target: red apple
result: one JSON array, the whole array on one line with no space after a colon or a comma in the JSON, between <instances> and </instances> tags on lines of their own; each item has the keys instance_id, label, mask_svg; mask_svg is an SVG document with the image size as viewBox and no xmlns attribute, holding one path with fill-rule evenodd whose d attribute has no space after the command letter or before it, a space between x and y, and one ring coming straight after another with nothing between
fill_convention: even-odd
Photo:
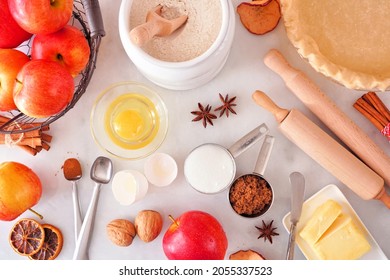
<instances>
[{"instance_id":1,"label":"red apple","mask_svg":"<svg viewBox=\"0 0 390 280\"><path fill-rule=\"evenodd\" d=\"M21 68L30 60L28 56L22 52L17 50L11 49L0 49L0 111L8 111L13 110L17 108L14 102L13 95L13 91L17 75Z\"/></svg>"},{"instance_id":2,"label":"red apple","mask_svg":"<svg viewBox=\"0 0 390 280\"><path fill-rule=\"evenodd\" d=\"M32 35L20 27L11 15L8 4L8 0L0 0L0 48L14 48L18 46L25 41L32 37Z\"/></svg>"},{"instance_id":3,"label":"red apple","mask_svg":"<svg viewBox=\"0 0 390 280\"><path fill-rule=\"evenodd\" d=\"M168 259L175 260L220 260L224 259L228 245L228 241L225 233L221 225L216 218L205 212L193 210L185 212L173 222L166 232L163 238L163 250Z\"/></svg>"},{"instance_id":4,"label":"red apple","mask_svg":"<svg viewBox=\"0 0 390 280\"><path fill-rule=\"evenodd\" d=\"M68 69L72 76L77 76L86 66L89 60L90 50L88 42L82 32L74 26L66 25L65 27L54 33L46 34L39 34L35 36L32 45L32 54L31 52L32 59L43 59L55 61L61 64Z\"/></svg>"},{"instance_id":5,"label":"red apple","mask_svg":"<svg viewBox=\"0 0 390 280\"><path fill-rule=\"evenodd\" d=\"M28 116L36 118L45 118L60 113L69 103L73 99L75 85L73 78L66 68L62 66L57 62L44 60L31 60L23 66L17 76L17 80L14 89L14 101L18 109L23 113Z\"/></svg>"},{"instance_id":6,"label":"red apple","mask_svg":"<svg viewBox=\"0 0 390 280\"><path fill-rule=\"evenodd\" d=\"M12 15L16 22L25 30L30 33L37 34L46 34L58 31L68 23L72 15L73 7L73 0L8 0L9 8Z\"/></svg>"},{"instance_id":7,"label":"red apple","mask_svg":"<svg viewBox=\"0 0 390 280\"><path fill-rule=\"evenodd\" d=\"M37 204L41 197L42 191L42 187L40 179L33 170L23 164L16 162L4 162L0 164L0 220L7 221L13 220L30 208Z\"/></svg>"}]
</instances>

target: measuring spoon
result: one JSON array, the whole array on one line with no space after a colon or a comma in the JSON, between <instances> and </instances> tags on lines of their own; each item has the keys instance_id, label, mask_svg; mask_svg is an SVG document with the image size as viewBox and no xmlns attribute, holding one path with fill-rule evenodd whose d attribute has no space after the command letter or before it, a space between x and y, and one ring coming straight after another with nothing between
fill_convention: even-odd
<instances>
[{"instance_id":1,"label":"measuring spoon","mask_svg":"<svg viewBox=\"0 0 390 280\"><path fill-rule=\"evenodd\" d=\"M73 260L87 259L90 237L93 229L95 217L100 190L102 184L106 184L110 182L112 176L113 168L111 160L105 157L100 156L96 159L93 164L91 168L90 176L93 181L95 181L95 185L90 203L88 208L78 237L75 251L73 256Z\"/></svg>"},{"instance_id":2,"label":"measuring spoon","mask_svg":"<svg viewBox=\"0 0 390 280\"><path fill-rule=\"evenodd\" d=\"M222 191L228 187L233 182L236 172L235 158L261 139L268 133L268 127L264 124L261 125L252 130L236 142L228 149L219 144L211 143L206 143L199 146L192 150L187 157L184 164L184 174L187 181L194 189L202 193L209 194L214 194Z\"/></svg>"},{"instance_id":3,"label":"measuring spoon","mask_svg":"<svg viewBox=\"0 0 390 280\"><path fill-rule=\"evenodd\" d=\"M256 165L253 173L243 175L235 179L229 190L229 201L234 211L241 216L251 218L260 216L266 213L272 205L274 198L274 194L272 186L269 183L264 177L264 173L271 153L274 142L274 136L266 135L257 159Z\"/></svg>"}]
</instances>

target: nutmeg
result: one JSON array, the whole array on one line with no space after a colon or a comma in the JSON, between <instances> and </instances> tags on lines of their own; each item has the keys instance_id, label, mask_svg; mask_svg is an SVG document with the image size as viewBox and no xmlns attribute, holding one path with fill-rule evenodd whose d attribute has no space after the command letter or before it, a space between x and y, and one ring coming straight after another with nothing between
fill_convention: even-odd
<instances>
[{"instance_id":1,"label":"nutmeg","mask_svg":"<svg viewBox=\"0 0 390 280\"><path fill-rule=\"evenodd\" d=\"M136 235L136 230L134 225L130 221L123 219L115 219L110 222L106 227L107 234L110 240L115 244L119 246L126 247L130 245L131 245L133 240Z\"/></svg>"},{"instance_id":2,"label":"nutmeg","mask_svg":"<svg viewBox=\"0 0 390 280\"><path fill-rule=\"evenodd\" d=\"M150 242L154 240L160 233L162 229L163 221L161 214L159 212L152 210L141 210L137 215L135 219L135 225L136 231L140 239L145 242Z\"/></svg>"}]
</instances>

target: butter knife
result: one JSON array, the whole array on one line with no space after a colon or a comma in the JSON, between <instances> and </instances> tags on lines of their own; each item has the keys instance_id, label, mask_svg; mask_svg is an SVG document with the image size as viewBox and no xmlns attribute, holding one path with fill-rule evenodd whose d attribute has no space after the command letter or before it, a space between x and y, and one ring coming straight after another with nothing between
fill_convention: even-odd
<instances>
[{"instance_id":1,"label":"butter knife","mask_svg":"<svg viewBox=\"0 0 390 280\"><path fill-rule=\"evenodd\" d=\"M294 257L295 239L296 231L296 227L301 215L302 207L304 199L305 185L305 178L301 173L297 172L292 172L289 177L291 186L291 207L290 220L291 224L290 229L289 239L286 258L288 260L292 260Z\"/></svg>"}]
</instances>

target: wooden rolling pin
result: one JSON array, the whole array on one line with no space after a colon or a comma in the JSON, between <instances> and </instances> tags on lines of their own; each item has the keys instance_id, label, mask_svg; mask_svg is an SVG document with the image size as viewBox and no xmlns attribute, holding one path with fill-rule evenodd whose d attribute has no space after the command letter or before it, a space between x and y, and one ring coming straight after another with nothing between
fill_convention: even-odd
<instances>
[{"instance_id":1,"label":"wooden rolling pin","mask_svg":"<svg viewBox=\"0 0 390 280\"><path fill-rule=\"evenodd\" d=\"M279 107L264 93L260 91L255 91L252 96L255 102L259 105L272 113L278 122L280 131L291 141L295 144L313 159L363 199L367 200L372 199L376 199L380 200L390 209L390 197L386 192L384 186L384 180L371 169L355 156L299 111L295 109L289 111Z\"/></svg>"},{"instance_id":2,"label":"wooden rolling pin","mask_svg":"<svg viewBox=\"0 0 390 280\"><path fill-rule=\"evenodd\" d=\"M358 126L325 94L301 71L291 67L284 57L279 51L273 49L268 52L264 59L264 63L272 70L281 76L285 82L287 87L342 141L366 164L379 175L383 178L387 186L390 186L390 157Z\"/></svg>"}]
</instances>

